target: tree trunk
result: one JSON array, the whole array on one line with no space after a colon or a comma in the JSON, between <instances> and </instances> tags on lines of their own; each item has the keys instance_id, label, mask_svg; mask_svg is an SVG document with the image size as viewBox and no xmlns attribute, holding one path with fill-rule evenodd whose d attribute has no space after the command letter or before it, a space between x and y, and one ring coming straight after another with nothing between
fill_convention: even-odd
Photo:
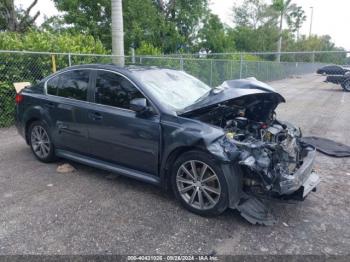
<instances>
[{"instance_id":1,"label":"tree trunk","mask_svg":"<svg viewBox=\"0 0 350 262\"><path fill-rule=\"evenodd\" d=\"M14 32L16 31L17 27L17 22L15 9L14 4L14 0L10 0L9 2L8 0L8 19L7 17L8 23L8 27L9 31Z\"/></svg>"},{"instance_id":2,"label":"tree trunk","mask_svg":"<svg viewBox=\"0 0 350 262\"><path fill-rule=\"evenodd\" d=\"M124 51L124 41L123 22L122 1L123 0L111 0L112 8L112 45L113 63L114 63L120 66L124 66L125 62Z\"/></svg>"},{"instance_id":3,"label":"tree trunk","mask_svg":"<svg viewBox=\"0 0 350 262\"><path fill-rule=\"evenodd\" d=\"M276 61L279 62L280 62L280 60L281 54L280 54L282 47L282 41L283 25L283 12L281 12L280 22L279 33L279 38L277 46L277 52L278 52L276 56Z\"/></svg>"}]
</instances>

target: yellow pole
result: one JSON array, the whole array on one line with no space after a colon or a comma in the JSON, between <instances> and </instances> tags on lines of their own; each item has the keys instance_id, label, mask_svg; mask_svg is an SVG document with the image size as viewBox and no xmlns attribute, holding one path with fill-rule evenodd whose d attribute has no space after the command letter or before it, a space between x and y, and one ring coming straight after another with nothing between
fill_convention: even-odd
<instances>
[{"instance_id":1,"label":"yellow pole","mask_svg":"<svg viewBox=\"0 0 350 262\"><path fill-rule=\"evenodd\" d=\"M52 70L54 74L56 71L56 64L55 55L52 54L51 56L52 62Z\"/></svg>"}]
</instances>

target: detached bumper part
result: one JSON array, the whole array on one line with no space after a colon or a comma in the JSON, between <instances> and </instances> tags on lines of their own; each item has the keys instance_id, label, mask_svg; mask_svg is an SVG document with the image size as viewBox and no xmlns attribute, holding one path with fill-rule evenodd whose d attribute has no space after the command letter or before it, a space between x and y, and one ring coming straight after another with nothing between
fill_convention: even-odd
<instances>
[{"instance_id":1,"label":"detached bumper part","mask_svg":"<svg viewBox=\"0 0 350 262\"><path fill-rule=\"evenodd\" d=\"M283 176L279 183L275 184L275 189L281 197L281 198L286 200L290 199L299 200L303 200L311 191L315 191L318 184L319 184L320 180L319 176L313 170L313 166L316 153L316 148L307 145L305 155L303 159L303 163L297 171L293 175ZM241 199L236 208L244 218L252 224L271 225L276 224L276 219L272 212L262 199L252 195L244 195Z\"/></svg>"},{"instance_id":2,"label":"detached bumper part","mask_svg":"<svg viewBox=\"0 0 350 262\"><path fill-rule=\"evenodd\" d=\"M313 167L314 161L316 154L316 149L310 146L304 149L307 150L306 155L303 160L303 164L299 168L293 175L284 176L281 180L278 185L278 193L281 195L288 195L296 193L296 191L302 190L302 194L304 198L308 194L317 186L320 181L319 176L313 171Z\"/></svg>"},{"instance_id":3,"label":"detached bumper part","mask_svg":"<svg viewBox=\"0 0 350 262\"><path fill-rule=\"evenodd\" d=\"M265 203L261 200L253 196L245 196L240 202L237 207L237 209L240 213L242 217L243 217L249 222L252 224L258 224L262 225L269 226L276 224L277 221L275 217L269 207L265 205Z\"/></svg>"}]
</instances>

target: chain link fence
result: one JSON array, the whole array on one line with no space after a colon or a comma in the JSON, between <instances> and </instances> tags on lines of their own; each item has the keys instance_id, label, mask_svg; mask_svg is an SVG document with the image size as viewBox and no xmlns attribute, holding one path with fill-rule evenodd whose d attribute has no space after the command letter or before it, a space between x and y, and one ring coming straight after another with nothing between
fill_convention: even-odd
<instances>
[{"instance_id":1,"label":"chain link fence","mask_svg":"<svg viewBox=\"0 0 350 262\"><path fill-rule=\"evenodd\" d=\"M296 53L281 53L281 62L274 61L276 53L243 53L209 54L204 56L194 55L144 56L125 56L125 65L132 65L155 66L183 70L200 79L211 86L216 86L229 79L253 77L266 82L288 78L293 76L313 73L320 67L330 63L339 64L345 64L348 60L347 53L319 52L300 52ZM42 52L8 51L0 51L0 127L10 126L14 123L15 99L15 91L13 83L18 82L27 82L34 83L56 71L72 65L95 63L112 63L114 57L110 55L82 54L56 53Z\"/></svg>"}]
</instances>

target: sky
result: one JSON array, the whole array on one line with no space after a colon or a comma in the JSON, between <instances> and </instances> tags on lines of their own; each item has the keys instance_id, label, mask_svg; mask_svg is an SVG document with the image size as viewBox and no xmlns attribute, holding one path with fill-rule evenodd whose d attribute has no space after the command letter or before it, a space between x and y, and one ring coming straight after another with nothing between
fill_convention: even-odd
<instances>
[{"instance_id":1,"label":"sky","mask_svg":"<svg viewBox=\"0 0 350 262\"><path fill-rule=\"evenodd\" d=\"M303 7L307 15L307 20L304 24L300 34L309 34L310 25L311 9L310 7L313 6L314 13L313 18L312 34L324 35L326 34L330 35L337 46L343 47L348 50L350 50L350 44L349 23L347 22L350 8L350 0L293 0L292 2ZM210 0L210 7L213 13L217 14L220 18L222 22L230 26L233 26L232 9L235 4L239 5L243 0ZM41 10L41 14L37 21L40 25L44 20L44 16L50 17L57 14L54 4L51 0L38 0L38 3L31 13L35 13L37 10ZM29 0L15 0L15 6L23 5L21 6L26 7L33 1Z\"/></svg>"},{"instance_id":2,"label":"sky","mask_svg":"<svg viewBox=\"0 0 350 262\"><path fill-rule=\"evenodd\" d=\"M314 13L313 17L312 34L323 35L327 34L331 36L333 41L338 46L344 47L345 49L350 50L350 30L348 20L349 22L348 16L350 16L350 0L292 0L292 3L302 6L306 13L307 19L299 33L308 35L310 27L311 8L309 7L313 6ZM243 0L211 0L210 7L213 13L217 14L220 17L221 21L233 27L233 22L232 11L234 4L239 5Z\"/></svg>"}]
</instances>

